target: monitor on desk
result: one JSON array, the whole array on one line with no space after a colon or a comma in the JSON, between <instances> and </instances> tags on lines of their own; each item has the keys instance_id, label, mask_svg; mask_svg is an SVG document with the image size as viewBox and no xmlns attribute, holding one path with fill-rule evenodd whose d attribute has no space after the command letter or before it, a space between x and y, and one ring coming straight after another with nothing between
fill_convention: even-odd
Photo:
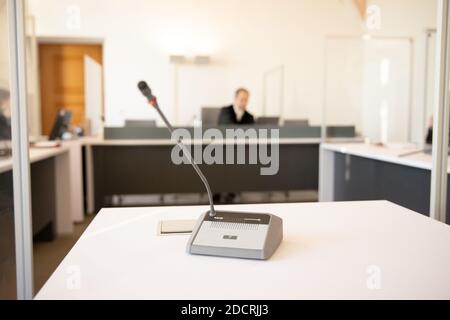
<instances>
[{"instance_id":1,"label":"monitor on desk","mask_svg":"<svg viewBox=\"0 0 450 320\"><path fill-rule=\"evenodd\" d=\"M63 135L68 131L72 117L72 112L71 112L67 110L61 110L56 117L49 139L50 141L54 141L58 139L62 139Z\"/></svg>"}]
</instances>

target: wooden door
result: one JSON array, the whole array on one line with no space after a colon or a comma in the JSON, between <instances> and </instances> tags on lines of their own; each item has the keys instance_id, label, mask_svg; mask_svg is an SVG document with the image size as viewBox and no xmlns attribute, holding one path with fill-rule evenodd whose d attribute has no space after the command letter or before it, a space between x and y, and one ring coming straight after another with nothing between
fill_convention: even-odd
<instances>
[{"instance_id":1,"label":"wooden door","mask_svg":"<svg viewBox=\"0 0 450 320\"><path fill-rule=\"evenodd\" d=\"M52 129L53 123L59 110L64 109L70 110L73 113L72 124L76 126L84 126L85 122L85 99L84 76L84 59L85 55L90 57L102 65L102 45L56 44L40 44L39 49L40 77L41 99L42 125L42 130L44 135L49 135Z\"/></svg>"}]
</instances>

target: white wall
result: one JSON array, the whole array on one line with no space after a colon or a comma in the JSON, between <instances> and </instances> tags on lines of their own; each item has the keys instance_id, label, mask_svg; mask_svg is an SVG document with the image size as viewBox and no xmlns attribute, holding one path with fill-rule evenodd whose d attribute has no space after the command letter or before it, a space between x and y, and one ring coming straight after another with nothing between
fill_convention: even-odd
<instances>
[{"instance_id":1,"label":"white wall","mask_svg":"<svg viewBox=\"0 0 450 320\"><path fill-rule=\"evenodd\" d=\"M313 124L320 124L324 97L325 35L360 35L366 30L352 0L164 0L29 0L30 11L36 18L38 37L87 37L104 39L105 93L106 120L108 125L121 126L125 118L138 117L155 118L155 114L148 109L136 90L136 82L145 78L158 94L160 103L167 111L170 118L178 118L178 124L188 124L199 111L201 106L220 106L231 103L233 92L238 86L246 86L253 92L250 108L256 115L261 114L263 95L263 73L282 64L286 67L285 92L285 117L309 118ZM410 36L419 39L424 28L435 26L435 4L433 0L371 0L382 8L382 29L375 33L381 35ZM174 67L169 62L169 54L210 54L213 62L207 66L184 66L179 69L179 115L174 116ZM71 9L74 4L78 5L81 13L80 28L71 29L68 25ZM420 98L414 103L419 106Z\"/></svg>"},{"instance_id":2,"label":"white wall","mask_svg":"<svg viewBox=\"0 0 450 320\"><path fill-rule=\"evenodd\" d=\"M329 36L326 43L325 58L324 64L326 69L325 72L325 89L324 93L325 113L325 123L337 125L354 124L358 133L363 133L363 120L362 116L363 106L364 55L364 40L359 36L344 37L338 36Z\"/></svg>"},{"instance_id":3,"label":"white wall","mask_svg":"<svg viewBox=\"0 0 450 320\"><path fill-rule=\"evenodd\" d=\"M173 119L173 68L169 62L169 55L175 53L191 54L206 53L212 56L211 66L181 68L179 77L180 123L187 123L202 105L220 106L231 103L233 92L238 86L246 86L253 92L250 109L256 114L260 113L262 101L262 77L265 71L282 64L286 65L286 82L285 99L287 116L311 118L314 123L320 122L323 86L323 43L325 34L334 33L352 34L361 32L361 21L351 1L329 0L213 0L195 0L191 1L175 0L158 1L146 0L30 0L30 12L36 16L38 36L64 36L104 38L104 49L106 121L110 125L122 125L124 118L135 115L153 117L154 113L146 107L136 90L136 83L141 79L147 79L159 96L160 101ZM67 27L68 5L79 4L81 11L81 29L72 31Z\"/></svg>"}]
</instances>

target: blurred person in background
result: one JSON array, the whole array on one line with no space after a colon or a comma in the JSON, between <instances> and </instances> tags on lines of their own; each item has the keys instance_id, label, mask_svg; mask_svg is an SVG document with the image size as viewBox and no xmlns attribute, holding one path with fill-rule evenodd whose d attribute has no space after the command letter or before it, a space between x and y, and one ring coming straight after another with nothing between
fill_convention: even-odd
<instances>
[{"instance_id":1,"label":"blurred person in background","mask_svg":"<svg viewBox=\"0 0 450 320\"><path fill-rule=\"evenodd\" d=\"M10 140L11 138L11 122L10 99L10 95L9 91L4 89L0 88L0 140Z\"/></svg>"},{"instance_id":2,"label":"blurred person in background","mask_svg":"<svg viewBox=\"0 0 450 320\"><path fill-rule=\"evenodd\" d=\"M222 108L219 117L219 125L251 125L255 124L254 118L247 110L247 108L250 96L250 92L244 88L239 88L235 93L235 100L233 104L229 106Z\"/></svg>"}]
</instances>

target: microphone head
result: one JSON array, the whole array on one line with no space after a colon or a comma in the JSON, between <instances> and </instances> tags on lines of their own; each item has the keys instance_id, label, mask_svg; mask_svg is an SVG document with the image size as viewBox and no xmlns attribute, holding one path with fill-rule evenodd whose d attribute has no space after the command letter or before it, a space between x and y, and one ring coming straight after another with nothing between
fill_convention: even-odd
<instances>
[{"instance_id":1,"label":"microphone head","mask_svg":"<svg viewBox=\"0 0 450 320\"><path fill-rule=\"evenodd\" d=\"M138 88L145 97L150 101L154 98L153 97L152 91L148 85L145 81L140 81L138 84Z\"/></svg>"}]
</instances>

